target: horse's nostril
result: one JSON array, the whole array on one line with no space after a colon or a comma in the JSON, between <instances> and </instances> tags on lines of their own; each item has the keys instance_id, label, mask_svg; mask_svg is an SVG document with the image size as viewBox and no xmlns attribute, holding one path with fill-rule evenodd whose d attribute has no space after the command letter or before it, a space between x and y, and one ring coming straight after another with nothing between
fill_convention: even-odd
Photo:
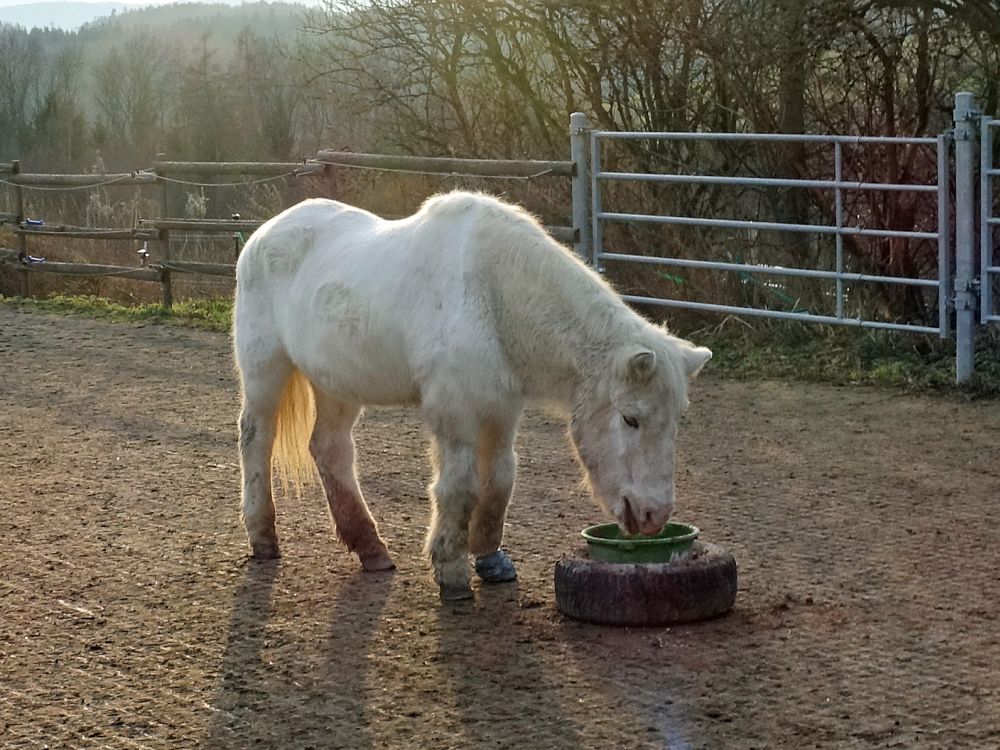
<instances>
[{"instance_id":1,"label":"horse's nostril","mask_svg":"<svg viewBox=\"0 0 1000 750\"><path fill-rule=\"evenodd\" d=\"M640 525L634 512L629 498L627 496L623 496L623 519L626 527L629 533L638 533Z\"/></svg>"},{"instance_id":2,"label":"horse's nostril","mask_svg":"<svg viewBox=\"0 0 1000 750\"><path fill-rule=\"evenodd\" d=\"M645 520L647 523L651 523L653 519L652 518L652 511L647 511L645 515Z\"/></svg>"}]
</instances>

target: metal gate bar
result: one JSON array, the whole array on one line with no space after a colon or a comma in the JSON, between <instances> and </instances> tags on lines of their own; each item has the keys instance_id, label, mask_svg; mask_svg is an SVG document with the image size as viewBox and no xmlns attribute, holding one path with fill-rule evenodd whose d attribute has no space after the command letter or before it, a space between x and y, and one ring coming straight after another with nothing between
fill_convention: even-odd
<instances>
[{"instance_id":1,"label":"metal gate bar","mask_svg":"<svg viewBox=\"0 0 1000 750\"><path fill-rule=\"evenodd\" d=\"M950 233L950 184L949 145L946 135L939 135L937 151L938 162L937 166L938 182L938 239L939 325L941 338L951 337L951 313L949 303L952 291Z\"/></svg>"},{"instance_id":2,"label":"metal gate bar","mask_svg":"<svg viewBox=\"0 0 1000 750\"><path fill-rule=\"evenodd\" d=\"M680 300L655 298L633 295L622 295L625 301L633 303L698 310L770 318L796 320L835 325L840 325L872 329L892 330L933 334L938 332L938 327L906 324L898 324L853 318L840 318L815 314L788 312L758 308L702 303Z\"/></svg>"},{"instance_id":3,"label":"metal gate bar","mask_svg":"<svg viewBox=\"0 0 1000 750\"><path fill-rule=\"evenodd\" d=\"M748 264L723 261L705 261L699 260L623 254L602 254L601 257L619 261L653 265L696 268L795 277L799 277L874 283L883 283L912 286L939 287L939 282L935 279L914 279L902 277L874 275L850 272L850 273L761 264Z\"/></svg>"},{"instance_id":4,"label":"metal gate bar","mask_svg":"<svg viewBox=\"0 0 1000 750\"><path fill-rule=\"evenodd\" d=\"M596 218L605 220L683 225L693 225L720 228L742 228L760 230L769 230L815 234L864 236L888 238L895 237L918 239L938 239L938 232L924 232L904 230L885 230L854 227L767 222L748 220L711 219L683 216L634 214L602 211L597 214ZM616 254L608 253L601 253L602 257L613 258ZM741 184L738 178L733 178L734 182L728 184Z\"/></svg>"},{"instance_id":5,"label":"metal gate bar","mask_svg":"<svg viewBox=\"0 0 1000 750\"><path fill-rule=\"evenodd\" d=\"M1000 322L1000 314L994 313L992 297L993 277L1000 273L1000 267L994 261L993 233L995 227L1000 226L1000 217L993 215L993 180L1000 176L1000 169L993 164L993 130L1000 127L1000 120L984 117L981 121L980 142L981 155L980 176L980 240L981 262L980 287L980 322L984 324L991 322Z\"/></svg>"},{"instance_id":6,"label":"metal gate bar","mask_svg":"<svg viewBox=\"0 0 1000 750\"><path fill-rule=\"evenodd\" d=\"M828 279L836 282L836 315L830 316L668 299L626 296L629 301L673 307L865 327L931 333L945 337L949 334L948 301L950 267L948 220L948 145L944 136L929 138L818 135L591 131L592 263L599 269L606 260L729 271ZM834 180L740 177L667 173L638 173L601 170L601 142L607 140L658 140L678 141L820 143L834 145ZM834 236L836 243L835 271L624 254L604 251L603 223L608 221L792 232ZM640 214L604 211L602 207L602 183L613 180L753 187L792 187L835 190L835 226L665 215ZM938 279L879 276L844 272L843 236L890 237L936 240L938 245ZM843 306L843 285L845 281L894 284L938 288L939 318L937 327L893 323L845 317ZM937 184L903 184L844 181L842 177L843 144L890 144L928 146L936 148ZM847 191L892 191L937 194L938 210L937 231L931 232L868 228L845 226L843 194Z\"/></svg>"}]
</instances>

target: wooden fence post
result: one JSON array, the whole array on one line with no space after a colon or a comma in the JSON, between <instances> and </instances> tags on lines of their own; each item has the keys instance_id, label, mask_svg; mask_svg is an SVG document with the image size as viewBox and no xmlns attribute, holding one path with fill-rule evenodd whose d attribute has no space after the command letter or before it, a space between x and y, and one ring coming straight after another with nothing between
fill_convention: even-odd
<instances>
[{"instance_id":1,"label":"wooden fence post","mask_svg":"<svg viewBox=\"0 0 1000 750\"><path fill-rule=\"evenodd\" d=\"M164 268L161 272L160 280L161 288L161 302L162 306L168 309L172 309L173 301L171 272L168 268ZM160 235L161 249L161 258L166 265L170 260L170 230L161 230Z\"/></svg>"},{"instance_id":2,"label":"wooden fence post","mask_svg":"<svg viewBox=\"0 0 1000 750\"><path fill-rule=\"evenodd\" d=\"M172 282L171 271L165 267L161 272L160 282L161 286L161 303L164 308L171 309L173 304ZM170 231L162 228L159 233L159 239L161 251L160 256L164 265L168 264L171 258L170 241ZM160 208L161 218L169 217L169 183L161 182Z\"/></svg>"},{"instance_id":3,"label":"wooden fence post","mask_svg":"<svg viewBox=\"0 0 1000 750\"><path fill-rule=\"evenodd\" d=\"M16 221L19 228L26 219L24 201L23 190L20 184L15 184L16 210L17 216ZM21 265L18 270L19 292L21 297L30 297L30 284L28 271ZM27 243L26 236L20 232L17 236L17 244L19 263L23 264L27 254ZM20 170L19 161L12 161L12 173L16 175Z\"/></svg>"}]
</instances>

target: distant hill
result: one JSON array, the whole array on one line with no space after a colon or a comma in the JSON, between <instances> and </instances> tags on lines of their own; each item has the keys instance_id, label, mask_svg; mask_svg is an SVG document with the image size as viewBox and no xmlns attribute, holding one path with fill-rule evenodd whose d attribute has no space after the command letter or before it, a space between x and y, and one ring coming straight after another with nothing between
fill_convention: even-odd
<instances>
[{"instance_id":1,"label":"distant hill","mask_svg":"<svg viewBox=\"0 0 1000 750\"><path fill-rule=\"evenodd\" d=\"M62 2L42 2L7 4L5 0L0 0L0 22L23 27L29 31L33 28L75 31L86 25L97 26L116 23L123 30L140 26L155 28L170 24L191 24L206 19L224 24L249 18L252 22L266 15L278 25L271 30L273 35L282 36L298 25L298 17L305 5L293 2L242 2L238 0L215 0L209 3L183 2L165 4L157 2L147 4L131 2L78 1ZM307 0L307 4L315 5L315 0Z\"/></svg>"},{"instance_id":2,"label":"distant hill","mask_svg":"<svg viewBox=\"0 0 1000 750\"><path fill-rule=\"evenodd\" d=\"M86 62L93 62L101 58L112 46L121 45L128 36L145 33L156 37L160 43L187 49L201 46L203 39L209 39L209 46L217 52L222 63L226 61L240 32L246 29L261 37L289 40L301 31L305 5L282 2L252 2L238 4L185 2L138 8L134 6L111 17L104 17L82 26L75 35Z\"/></svg>"},{"instance_id":3,"label":"distant hill","mask_svg":"<svg viewBox=\"0 0 1000 750\"><path fill-rule=\"evenodd\" d=\"M309 9L305 3L273 2L189 2L139 6L114 2L101 7L112 12L67 31L56 23L72 24L68 8L87 5L77 2L40 5L44 14L31 17L10 15L21 11L0 0L0 18L23 20L25 24L0 23L0 80L12 83L0 109L0 161L21 159L36 171L92 168L98 158L116 168L148 163L158 153L170 153L172 158L202 160L287 160L291 154L314 153L333 106L325 89L315 90L309 79L313 72L300 53Z\"/></svg>"},{"instance_id":4,"label":"distant hill","mask_svg":"<svg viewBox=\"0 0 1000 750\"><path fill-rule=\"evenodd\" d=\"M47 53L54 54L70 45L79 50L82 66L89 69L114 47L121 47L132 36L148 34L164 45L183 50L201 46L206 42L218 55L223 65L229 57L237 37L245 29L260 37L288 41L301 32L307 5L294 2L237 2L233 0L206 2L186 2L142 6L118 2L51 2L4 6L0 0L0 26L6 23L18 28L21 35L32 38Z\"/></svg>"},{"instance_id":5,"label":"distant hill","mask_svg":"<svg viewBox=\"0 0 1000 750\"><path fill-rule=\"evenodd\" d=\"M28 23L16 23L12 32L26 44L29 38L48 60L55 60L63 50L73 49L81 75L76 82L77 101L86 116L93 117L95 103L93 97L96 67L113 48L123 49L132 38L154 39L159 49L168 49L174 60L193 61L207 49L210 55L213 75L222 75L236 51L237 40L242 33L249 32L259 38L291 45L302 29L307 5L287 2L223 2L188 2L141 6L122 3L51 2L26 5L0 5L0 24L27 8L44 9L33 17L40 24L29 30ZM67 31L59 24L70 25L72 8L82 13L96 8L104 9L108 14L79 24L77 28ZM46 80L39 70L39 81ZM0 72L5 67L0 60Z\"/></svg>"},{"instance_id":6,"label":"distant hill","mask_svg":"<svg viewBox=\"0 0 1000 750\"><path fill-rule=\"evenodd\" d=\"M85 24L100 18L117 14L130 6L121 2L39 2L4 6L0 6L0 22L23 27L27 29L36 28L55 28L65 30L74 30Z\"/></svg>"}]
</instances>

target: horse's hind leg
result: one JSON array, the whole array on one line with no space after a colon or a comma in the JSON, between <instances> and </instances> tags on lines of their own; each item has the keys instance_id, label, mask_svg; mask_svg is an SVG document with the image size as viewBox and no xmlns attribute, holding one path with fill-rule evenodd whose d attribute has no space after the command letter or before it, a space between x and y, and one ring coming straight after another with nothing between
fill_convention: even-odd
<instances>
[{"instance_id":1,"label":"horse's hind leg","mask_svg":"<svg viewBox=\"0 0 1000 750\"><path fill-rule=\"evenodd\" d=\"M272 495L271 457L276 430L276 417L284 386L293 369L286 359L276 357L272 361L250 368L240 362L243 397L243 404L239 421L239 442L242 479L242 516L254 558L271 559L281 557L275 526L275 508Z\"/></svg>"},{"instance_id":2,"label":"horse's hind leg","mask_svg":"<svg viewBox=\"0 0 1000 750\"><path fill-rule=\"evenodd\" d=\"M364 571L390 570L395 567L360 491L355 471L355 450L351 432L360 412L360 408L333 400L316 391L317 418L310 444L310 449L320 474L338 536L351 551L359 556Z\"/></svg>"},{"instance_id":3,"label":"horse's hind leg","mask_svg":"<svg viewBox=\"0 0 1000 750\"><path fill-rule=\"evenodd\" d=\"M493 583L516 580L516 571L511 560L500 547L503 536L506 512L514 485L516 469L516 455L513 449L516 421L509 424L487 423L480 436L478 454L478 470L480 486L479 499L473 510L469 526L469 549L475 557L475 571L484 582Z\"/></svg>"}]
</instances>

